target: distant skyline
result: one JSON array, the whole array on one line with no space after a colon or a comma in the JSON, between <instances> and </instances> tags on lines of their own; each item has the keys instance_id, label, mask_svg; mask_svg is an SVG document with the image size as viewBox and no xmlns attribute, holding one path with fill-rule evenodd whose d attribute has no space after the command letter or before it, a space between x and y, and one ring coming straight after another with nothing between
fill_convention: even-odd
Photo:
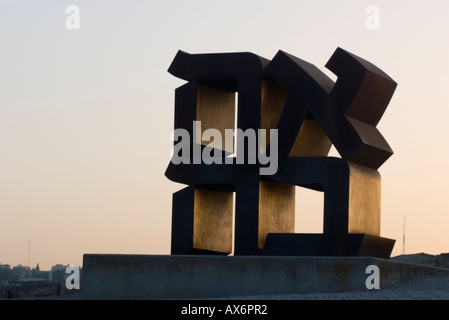
<instances>
[{"instance_id":1,"label":"distant skyline","mask_svg":"<svg viewBox=\"0 0 449 320\"><path fill-rule=\"evenodd\" d=\"M16 265L12 265L7 263L4 263L0 261L0 266L4 266L9 265L11 270L17 267L25 268L30 270L34 270L49 271L54 267L64 266L68 266L71 264L66 264L58 263L49 267L48 269L44 269L40 267L39 263L37 263L33 266L29 266L25 264L20 263ZM81 267L82 267L82 265L78 266Z\"/></svg>"},{"instance_id":2,"label":"distant skyline","mask_svg":"<svg viewBox=\"0 0 449 320\"><path fill-rule=\"evenodd\" d=\"M171 195L184 186L172 182L163 175L170 159L170 134L173 128L174 90L185 82L170 75L167 70L178 50L194 53L249 51L271 60L280 49L313 64L335 80L335 76L323 66L338 46L376 64L399 84L378 128L395 153L379 170L382 177L381 236L396 239L393 255L403 254L403 221L406 216L406 253L449 253L449 199L448 138L449 94L446 86L449 73L449 1L435 0L430 3L421 0L369 1L334 0L274 1L269 0L191 1L48 0L44 2L21 0L3 0L0 4L0 180L0 264L28 265L29 238L31 241L30 266L39 265L44 271L59 263L81 265L83 253L170 254ZM297 188L296 232L322 232L322 197L321 193Z\"/></svg>"}]
</instances>

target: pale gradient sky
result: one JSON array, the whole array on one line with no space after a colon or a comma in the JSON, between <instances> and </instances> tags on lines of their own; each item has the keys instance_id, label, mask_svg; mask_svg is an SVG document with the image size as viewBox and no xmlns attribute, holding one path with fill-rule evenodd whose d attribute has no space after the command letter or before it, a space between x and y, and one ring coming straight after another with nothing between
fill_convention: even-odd
<instances>
[{"instance_id":1,"label":"pale gradient sky","mask_svg":"<svg viewBox=\"0 0 449 320\"><path fill-rule=\"evenodd\" d=\"M121 253L168 254L170 245L172 193L184 187L168 180L164 175L171 147L170 133L173 128L174 90L184 82L168 74L167 70L178 49L193 53L249 51L271 60L280 48L313 64L335 79L324 65L338 46L371 61L398 82L398 88L378 128L396 153L379 169L382 176L382 236L397 240L392 255L402 254L403 219L406 214L406 253L425 252L435 254L449 251L449 195L448 142L449 96L447 85L449 70L449 4L448 0L416 1L403 0L337 1L242 1L46 0L39 1L1 0L0 8L0 263L28 265L28 242L31 238L31 265L47 269L58 263L82 265L82 253ZM297 232L321 232L321 193L298 193L298 207L309 214L297 214ZM80 30L68 30L65 25L67 5L77 5L80 9ZM370 30L365 27L367 5L377 5L380 10L380 30Z\"/></svg>"}]
</instances>

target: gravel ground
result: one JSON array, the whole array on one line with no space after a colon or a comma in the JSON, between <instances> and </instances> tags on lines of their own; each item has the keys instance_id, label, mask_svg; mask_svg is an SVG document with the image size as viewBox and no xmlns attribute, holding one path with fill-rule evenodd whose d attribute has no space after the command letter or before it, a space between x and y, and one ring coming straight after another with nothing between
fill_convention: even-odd
<instances>
[{"instance_id":1,"label":"gravel ground","mask_svg":"<svg viewBox=\"0 0 449 320\"><path fill-rule=\"evenodd\" d=\"M71 294L67 295L59 295L49 296L31 297L21 298L17 298L7 299L10 300L83 300L81 294Z\"/></svg>"},{"instance_id":2,"label":"gravel ground","mask_svg":"<svg viewBox=\"0 0 449 320\"><path fill-rule=\"evenodd\" d=\"M357 291L349 292L327 293L293 294L294 295L268 295L258 296L232 297L228 299L243 300L449 300L449 276L430 277L400 282L384 287L380 286L380 289L376 290Z\"/></svg>"}]
</instances>

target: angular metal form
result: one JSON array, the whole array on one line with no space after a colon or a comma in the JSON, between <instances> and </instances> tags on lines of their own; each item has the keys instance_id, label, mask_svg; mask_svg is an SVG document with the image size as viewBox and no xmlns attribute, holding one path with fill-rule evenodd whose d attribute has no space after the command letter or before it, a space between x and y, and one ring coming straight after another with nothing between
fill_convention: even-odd
<instances>
[{"instance_id":1,"label":"angular metal form","mask_svg":"<svg viewBox=\"0 0 449 320\"><path fill-rule=\"evenodd\" d=\"M192 121L201 121L201 131L205 120L205 128L219 130L224 137L226 128L234 130L235 105L233 106L235 93L238 92L237 128L243 130L264 128L275 129L287 93L282 87L268 79L263 79L263 71L268 64L268 60L250 53L208 54L190 55L180 50L169 69L170 73L189 82L175 91L175 129L185 129L191 136L195 136L191 145L190 164L169 165L165 175L172 180L190 185L195 189L206 189L227 192L235 192L235 211L234 254L258 254L262 248L262 242L259 246L259 238L265 239L267 230L274 232L283 232L292 231L284 227L290 223L279 223L279 228L268 228L269 224L263 222L274 218L274 212L264 205L261 217L259 213L260 201L259 188L264 194L263 202L274 201L280 205L280 200L269 195L271 189L261 183L258 164L248 164L247 159L251 156L243 145L245 141L236 141L235 149L243 151L243 163L223 164L206 164L194 157L196 149L204 149L204 143L194 135ZM172 231L172 243L188 243L187 248L182 245L172 245L172 253L203 252L215 253L221 239L216 238L216 244L200 245L180 235L188 233L179 233L181 239L177 238L178 233ZM204 225L199 219L208 221L212 211L198 206L196 211L173 205L173 216L179 217L184 215L191 216L185 219L193 221L193 226ZM223 158L236 151L225 146L214 146L224 151ZM194 229L188 236L197 237L198 231ZM226 239L232 238L232 231L227 230ZM197 193L194 197L193 204L197 203ZM222 210L228 210L226 205Z\"/></svg>"},{"instance_id":2,"label":"angular metal form","mask_svg":"<svg viewBox=\"0 0 449 320\"><path fill-rule=\"evenodd\" d=\"M271 233L293 233L295 224L295 189L294 185L273 181L261 181L259 185L259 222L258 245L258 249L263 249L267 235Z\"/></svg>"},{"instance_id":3,"label":"angular metal form","mask_svg":"<svg viewBox=\"0 0 449 320\"><path fill-rule=\"evenodd\" d=\"M381 180L378 168L394 153L376 127L389 103L397 85L389 76L372 64L338 47L326 65L338 78L335 83L313 65L280 50L271 61L250 53L190 54L179 51L169 69L170 74L189 81L175 91L175 129L183 129L193 137L183 163L170 163L165 174L171 180L189 186L173 195L172 254L194 253L248 255L369 255L386 258L390 255L395 240L380 238L380 208ZM294 234L295 202L295 186L309 188L324 192L324 218L323 235ZM226 136L226 131L238 129L243 130L276 129L278 148L272 150L269 137L263 145L256 136L257 150L244 148L245 140L237 138L226 144L222 141L209 141L205 133L214 130L222 136ZM261 176L259 172L261 164L251 162L252 152L271 154L277 152L278 166L275 174ZM218 163L205 163L201 157L206 147L220 154L222 161ZM332 144L338 150L342 158L327 157ZM192 127L193 121L201 121L201 129ZM245 160L240 162L230 155L237 153Z\"/></svg>"},{"instance_id":4,"label":"angular metal form","mask_svg":"<svg viewBox=\"0 0 449 320\"><path fill-rule=\"evenodd\" d=\"M339 241L338 247L333 238L322 234L279 234L269 234L264 247L263 255L274 256L374 256L378 258L389 259L395 240L364 234L348 234Z\"/></svg>"}]
</instances>

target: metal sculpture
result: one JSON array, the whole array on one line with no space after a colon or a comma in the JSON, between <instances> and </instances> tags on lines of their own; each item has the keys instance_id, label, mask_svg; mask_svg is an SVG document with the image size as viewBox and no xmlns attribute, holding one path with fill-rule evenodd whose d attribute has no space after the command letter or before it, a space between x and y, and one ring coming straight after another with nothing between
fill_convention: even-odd
<instances>
[{"instance_id":1,"label":"metal sculpture","mask_svg":"<svg viewBox=\"0 0 449 320\"><path fill-rule=\"evenodd\" d=\"M173 195L172 230L172 254L191 254L282 255L347 256L367 255L386 258L390 256L395 241L380 237L380 195L381 179L377 169L394 153L376 127L389 103L397 85L389 76L372 64L338 47L326 65L338 77L335 83L312 64L281 51L270 61L251 53L192 54L179 51L168 70L171 74L188 82L175 91L175 129L181 129L193 137L188 147L176 152L187 161L170 162L165 174L170 180L189 185ZM295 185L324 192L324 225L322 234L294 234L295 202ZM271 134L265 139L255 136L257 149L244 148L245 140L234 137L234 143L203 139L206 130L211 129L224 136L237 128L244 132L248 130L268 130ZM277 170L263 175L260 170L267 164L250 162L254 152L267 155L276 154ZM327 156L333 144L342 158ZM202 154L208 154L221 161L205 161ZM195 127L194 123L201 123L201 129ZM239 158L231 156L237 152Z\"/></svg>"}]
</instances>

